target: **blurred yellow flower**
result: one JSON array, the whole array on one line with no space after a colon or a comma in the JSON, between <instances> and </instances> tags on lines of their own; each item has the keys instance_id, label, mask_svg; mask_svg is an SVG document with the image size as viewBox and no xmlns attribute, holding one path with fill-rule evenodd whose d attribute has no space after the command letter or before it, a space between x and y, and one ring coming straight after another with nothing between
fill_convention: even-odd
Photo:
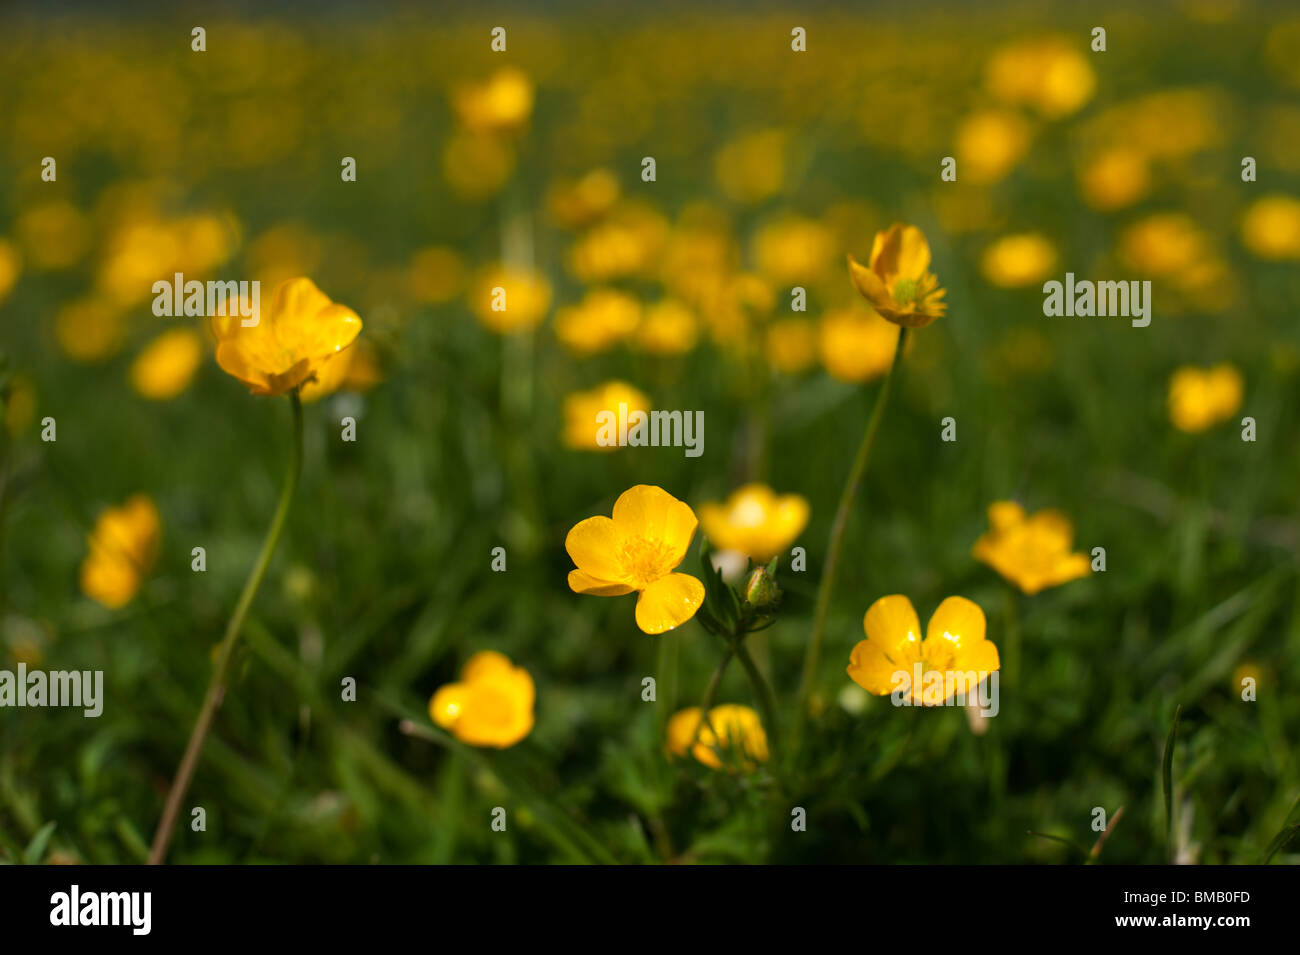
<instances>
[{"instance_id":1,"label":"blurred yellow flower","mask_svg":"<svg viewBox=\"0 0 1300 955\"><path fill-rule=\"evenodd\" d=\"M1048 118L1058 119L1076 112L1091 99L1096 85L1095 75L1085 55L1073 47L1066 38L1052 36L1017 41L997 49L989 64L986 83L994 96L1009 104L1031 106Z\"/></svg>"},{"instance_id":2,"label":"blurred yellow flower","mask_svg":"<svg viewBox=\"0 0 1300 955\"><path fill-rule=\"evenodd\" d=\"M151 498L143 494L135 494L119 507L110 507L101 512L88 539L88 552L80 567L80 588L85 595L111 609L121 608L132 600L157 559L161 526L159 514Z\"/></svg>"},{"instance_id":3,"label":"blurred yellow flower","mask_svg":"<svg viewBox=\"0 0 1300 955\"><path fill-rule=\"evenodd\" d=\"M481 200L496 194L510 177L515 167L515 153L510 143L496 136L461 130L451 136L443 150L443 169L446 180L458 196L472 200Z\"/></svg>"},{"instance_id":4,"label":"blurred yellow flower","mask_svg":"<svg viewBox=\"0 0 1300 955\"><path fill-rule=\"evenodd\" d=\"M640 203L624 203L607 217L576 240L569 253L569 268L582 282L595 283L648 274L658 263L668 234L668 222L656 211Z\"/></svg>"},{"instance_id":5,"label":"blurred yellow flower","mask_svg":"<svg viewBox=\"0 0 1300 955\"><path fill-rule=\"evenodd\" d=\"M823 317L819 326L818 348L821 361L829 374L838 380L853 383L861 383L875 379L888 371L898 344L899 326L886 321L873 311L851 308L830 312Z\"/></svg>"},{"instance_id":6,"label":"blurred yellow flower","mask_svg":"<svg viewBox=\"0 0 1300 955\"><path fill-rule=\"evenodd\" d=\"M882 317L901 326L917 328L926 326L944 314L947 305L942 301L947 292L938 286L937 277L929 271L930 249L923 233L917 227L894 224L887 230L877 233L867 268L848 255L850 278L855 288Z\"/></svg>"},{"instance_id":7,"label":"blurred yellow flower","mask_svg":"<svg viewBox=\"0 0 1300 955\"><path fill-rule=\"evenodd\" d=\"M666 299L647 307L635 337L637 346L640 350L657 355L676 355L685 354L695 347L698 336L698 322L695 315L685 304L673 299Z\"/></svg>"},{"instance_id":8,"label":"blurred yellow flower","mask_svg":"<svg viewBox=\"0 0 1300 955\"><path fill-rule=\"evenodd\" d=\"M769 756L767 738L757 713L749 707L737 704L721 704L710 709L707 721L702 722L700 707L688 707L670 717L665 730L667 751L681 758L689 753L700 763L712 769L721 769L727 765L736 766L746 772L753 772L758 762L766 762Z\"/></svg>"},{"instance_id":9,"label":"blurred yellow flower","mask_svg":"<svg viewBox=\"0 0 1300 955\"><path fill-rule=\"evenodd\" d=\"M1119 255L1124 264L1138 271L1163 276L1172 274L1189 268L1205 258L1210 252L1208 236L1188 214L1171 212L1153 214L1128 227L1120 236L1117 244Z\"/></svg>"},{"instance_id":10,"label":"blurred yellow flower","mask_svg":"<svg viewBox=\"0 0 1300 955\"><path fill-rule=\"evenodd\" d=\"M1216 424L1232 417L1241 406L1244 392L1244 381L1239 371L1230 363L1221 363L1205 370L1194 366L1183 366L1175 370L1169 382L1168 403L1171 422L1179 430L1190 433L1202 432Z\"/></svg>"},{"instance_id":11,"label":"blurred yellow flower","mask_svg":"<svg viewBox=\"0 0 1300 955\"><path fill-rule=\"evenodd\" d=\"M704 534L717 549L739 551L757 563L764 564L787 549L804 529L809 519L810 508L807 499L795 494L777 496L773 489L763 484L753 483L737 488L723 503L705 502L699 508L699 520Z\"/></svg>"},{"instance_id":12,"label":"blurred yellow flower","mask_svg":"<svg viewBox=\"0 0 1300 955\"><path fill-rule=\"evenodd\" d=\"M866 638L854 645L846 672L853 681L872 694L882 696L899 692L912 706L942 705L960 692L966 700L985 676L1001 668L997 647L986 638L986 618L980 606L966 598L952 595L943 601L931 617L923 640L918 616L910 600L901 594L877 598L865 614L863 623Z\"/></svg>"},{"instance_id":13,"label":"blurred yellow flower","mask_svg":"<svg viewBox=\"0 0 1300 955\"><path fill-rule=\"evenodd\" d=\"M1013 288L1036 284L1051 272L1057 261L1056 249L1048 239L1038 233L1024 233L1005 236L997 240L986 249L981 259L981 270L986 279L995 286Z\"/></svg>"},{"instance_id":14,"label":"blurred yellow flower","mask_svg":"<svg viewBox=\"0 0 1300 955\"><path fill-rule=\"evenodd\" d=\"M766 329L766 354L768 362L775 370L787 374L797 374L806 370L816 361L818 336L816 327L808 320L791 318L774 321Z\"/></svg>"},{"instance_id":15,"label":"blurred yellow flower","mask_svg":"<svg viewBox=\"0 0 1300 955\"><path fill-rule=\"evenodd\" d=\"M996 182L1005 177L1026 152L1030 144L1031 132L1028 122L1017 113L1003 110L986 110L969 115L959 125L956 137L956 148L959 180L980 184Z\"/></svg>"},{"instance_id":16,"label":"blurred yellow flower","mask_svg":"<svg viewBox=\"0 0 1300 955\"><path fill-rule=\"evenodd\" d=\"M1150 175L1148 162L1140 151L1123 146L1118 146L1104 150L1093 157L1085 166L1080 175L1081 192L1086 202L1095 209L1102 211L1112 211L1131 205L1145 196L1150 189Z\"/></svg>"},{"instance_id":17,"label":"blurred yellow flower","mask_svg":"<svg viewBox=\"0 0 1300 955\"><path fill-rule=\"evenodd\" d=\"M548 192L548 206L552 216L558 224L567 228L579 228L589 225L610 211L618 200L621 192L618 180L614 173L604 167L591 171L577 180L557 182Z\"/></svg>"},{"instance_id":18,"label":"blurred yellow flower","mask_svg":"<svg viewBox=\"0 0 1300 955\"><path fill-rule=\"evenodd\" d=\"M600 424L597 418L605 411L618 415L620 404L626 404L629 416L633 411L649 412L652 406L649 397L625 382L612 379L589 390L570 393L564 397L564 443L569 447L582 450L611 451L616 445L601 445L597 440Z\"/></svg>"},{"instance_id":19,"label":"blurred yellow flower","mask_svg":"<svg viewBox=\"0 0 1300 955\"><path fill-rule=\"evenodd\" d=\"M988 507L989 530L976 541L971 552L975 558L991 567L1026 594L1033 594L1088 575L1091 569L1087 555L1071 551L1074 526L1061 511L1045 509L1028 516L1020 504L1013 501L997 501Z\"/></svg>"},{"instance_id":20,"label":"blurred yellow flower","mask_svg":"<svg viewBox=\"0 0 1300 955\"><path fill-rule=\"evenodd\" d=\"M0 304L4 301L16 283L21 271L22 261L15 244L0 238Z\"/></svg>"},{"instance_id":21,"label":"blurred yellow flower","mask_svg":"<svg viewBox=\"0 0 1300 955\"><path fill-rule=\"evenodd\" d=\"M453 249L439 245L418 250L412 258L408 268L408 284L412 295L417 302L438 304L450 301L460 293L464 279L465 265L463 257Z\"/></svg>"},{"instance_id":22,"label":"blurred yellow flower","mask_svg":"<svg viewBox=\"0 0 1300 955\"><path fill-rule=\"evenodd\" d=\"M559 341L573 353L583 356L603 351L629 337L637 328L641 320L641 307L637 299L626 293L612 289L594 289L587 294L579 304L558 310L555 321L555 333Z\"/></svg>"},{"instance_id":23,"label":"blurred yellow flower","mask_svg":"<svg viewBox=\"0 0 1300 955\"><path fill-rule=\"evenodd\" d=\"M130 367L129 380L134 390L143 397L155 400L168 400L177 396L188 387L201 362L203 354L203 340L197 332L187 328L167 331L158 336L142 350Z\"/></svg>"},{"instance_id":24,"label":"blurred yellow flower","mask_svg":"<svg viewBox=\"0 0 1300 955\"><path fill-rule=\"evenodd\" d=\"M217 338L216 361L222 369L249 387L251 393L264 396L284 394L303 385L320 374L328 361L353 343L362 328L361 319L348 307L334 303L307 277L287 280L275 289L268 315L262 314L256 326L244 327L239 317L212 317L212 327Z\"/></svg>"},{"instance_id":25,"label":"blurred yellow flower","mask_svg":"<svg viewBox=\"0 0 1300 955\"><path fill-rule=\"evenodd\" d=\"M464 84L455 91L454 105L458 118L466 128L476 131L503 132L516 130L528 121L531 115L534 101L534 87L528 76L516 68L504 68L497 71L482 84Z\"/></svg>"},{"instance_id":26,"label":"blurred yellow flower","mask_svg":"<svg viewBox=\"0 0 1300 955\"><path fill-rule=\"evenodd\" d=\"M1271 195L1255 200L1247 210L1241 225L1242 240L1247 249L1258 258L1271 261L1300 259L1300 200L1287 195Z\"/></svg>"},{"instance_id":27,"label":"blurred yellow flower","mask_svg":"<svg viewBox=\"0 0 1300 955\"><path fill-rule=\"evenodd\" d=\"M779 130L763 130L745 135L725 145L715 154L714 165L715 177L724 194L737 202L754 203L778 194L784 184L786 172L785 153L788 135Z\"/></svg>"},{"instance_id":28,"label":"blurred yellow flower","mask_svg":"<svg viewBox=\"0 0 1300 955\"><path fill-rule=\"evenodd\" d=\"M481 272L472 286L471 306L482 324L498 334L508 334L534 328L542 321L551 304L552 288L544 275L534 270L497 264Z\"/></svg>"},{"instance_id":29,"label":"blurred yellow flower","mask_svg":"<svg viewBox=\"0 0 1300 955\"><path fill-rule=\"evenodd\" d=\"M435 692L429 703L430 715L435 724L447 730L460 741L469 745L503 749L514 745L524 739L533 729L535 692L533 679L526 669L513 665L508 657L496 651L483 651L472 656L462 669L460 681L444 685Z\"/></svg>"},{"instance_id":30,"label":"blurred yellow flower","mask_svg":"<svg viewBox=\"0 0 1300 955\"><path fill-rule=\"evenodd\" d=\"M102 361L113 356L121 348L125 335L125 322L122 312L112 304L99 298L78 299L62 307L55 317L55 335L61 349L72 360L87 363Z\"/></svg>"},{"instance_id":31,"label":"blurred yellow flower","mask_svg":"<svg viewBox=\"0 0 1300 955\"><path fill-rule=\"evenodd\" d=\"M573 592L601 596L615 596L639 592L635 614L638 627L647 634L658 634L673 629L692 618L704 600L704 586L697 578L673 570L684 560L698 522L692 508L657 486L637 485L622 493L614 504L612 519L598 515L579 522L568 533L564 546L578 568L569 572L568 583Z\"/></svg>"},{"instance_id":32,"label":"blurred yellow flower","mask_svg":"<svg viewBox=\"0 0 1300 955\"><path fill-rule=\"evenodd\" d=\"M759 271L781 285L822 279L829 271L835 254L835 237L831 230L817 221L801 217L785 217L761 227L754 240L755 258Z\"/></svg>"}]
</instances>

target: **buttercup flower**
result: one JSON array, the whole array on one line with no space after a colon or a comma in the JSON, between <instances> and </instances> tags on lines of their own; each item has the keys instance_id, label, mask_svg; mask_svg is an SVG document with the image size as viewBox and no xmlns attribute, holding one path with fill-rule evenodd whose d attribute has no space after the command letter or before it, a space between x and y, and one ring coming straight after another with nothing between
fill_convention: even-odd
<instances>
[{"instance_id":1,"label":"buttercup flower","mask_svg":"<svg viewBox=\"0 0 1300 955\"><path fill-rule=\"evenodd\" d=\"M532 112L534 97L534 87L528 76L518 69L506 68L498 71L482 84L461 86L455 93L454 106L460 120L467 128L478 131L505 132L515 130L527 122Z\"/></svg>"},{"instance_id":2,"label":"buttercup flower","mask_svg":"<svg viewBox=\"0 0 1300 955\"><path fill-rule=\"evenodd\" d=\"M507 748L524 739L533 728L535 688L530 674L523 668L515 665L502 653L484 650L474 655L463 667L460 681L442 686L435 693L429 703L430 716L437 725L449 731L460 741L474 746Z\"/></svg>"},{"instance_id":3,"label":"buttercup flower","mask_svg":"<svg viewBox=\"0 0 1300 955\"><path fill-rule=\"evenodd\" d=\"M143 397L155 400L168 400L177 396L188 387L202 360L203 344L201 337L191 329L173 329L160 335L147 345L131 365L129 376L133 389Z\"/></svg>"},{"instance_id":4,"label":"buttercup flower","mask_svg":"<svg viewBox=\"0 0 1300 955\"><path fill-rule=\"evenodd\" d=\"M1177 369L1170 379L1168 397L1169 414L1174 427L1189 433L1201 432L1224 420L1231 418L1241 406L1244 389L1243 377L1232 364L1222 363L1208 369L1203 369L1193 366L1184 366Z\"/></svg>"},{"instance_id":5,"label":"buttercup flower","mask_svg":"<svg viewBox=\"0 0 1300 955\"><path fill-rule=\"evenodd\" d=\"M573 592L601 596L615 596L639 592L635 613L638 626L645 633L656 634L671 630L692 618L704 600L704 585L695 577L673 571L684 559L698 522L690 507L657 486L637 485L622 493L615 503L612 519L598 515L577 523L566 536L565 547L578 568L569 572L568 582Z\"/></svg>"},{"instance_id":6,"label":"buttercup flower","mask_svg":"<svg viewBox=\"0 0 1300 955\"><path fill-rule=\"evenodd\" d=\"M757 762L765 762L769 755L766 735L757 713L748 707L736 704L724 704L711 708L708 721L701 726L701 710L698 706L683 709L671 717L666 727L666 747L670 754L681 757L689 753L699 762L713 769L722 769L726 763L737 764L747 772L755 770Z\"/></svg>"},{"instance_id":7,"label":"buttercup flower","mask_svg":"<svg viewBox=\"0 0 1300 955\"><path fill-rule=\"evenodd\" d=\"M998 501L989 506L988 513L990 530L978 539L971 552L975 558L991 567L1027 595L1088 575L1091 568L1086 554L1071 552L1073 528L1069 519L1059 510L1042 510L1029 517L1021 505L1012 501Z\"/></svg>"},{"instance_id":8,"label":"buttercup flower","mask_svg":"<svg viewBox=\"0 0 1300 955\"><path fill-rule=\"evenodd\" d=\"M872 311L858 307L828 312L818 325L818 350L823 365L831 376L838 380L853 383L861 383L883 376L890 368L900 333L900 327L884 319Z\"/></svg>"},{"instance_id":9,"label":"buttercup flower","mask_svg":"<svg viewBox=\"0 0 1300 955\"><path fill-rule=\"evenodd\" d=\"M646 395L625 382L613 380L597 386L591 390L571 393L564 398L564 415L565 419L564 442L569 447L581 450L609 451L614 449L614 445L604 446L597 441L600 424L598 418L601 412L608 411L618 416L620 404L626 404L629 416L633 411L650 412L652 402Z\"/></svg>"},{"instance_id":10,"label":"buttercup flower","mask_svg":"<svg viewBox=\"0 0 1300 955\"><path fill-rule=\"evenodd\" d=\"M765 350L768 362L772 368L785 374L797 374L809 368L816 359L817 336L815 325L803 319L780 319L767 326L765 341Z\"/></svg>"},{"instance_id":11,"label":"buttercup flower","mask_svg":"<svg viewBox=\"0 0 1300 955\"><path fill-rule=\"evenodd\" d=\"M555 321L555 335L570 351L578 355L587 355L606 350L631 335L637 328L641 320L641 305L633 296L613 289L595 289L588 293L578 305L562 308L557 313Z\"/></svg>"},{"instance_id":12,"label":"buttercup flower","mask_svg":"<svg viewBox=\"0 0 1300 955\"><path fill-rule=\"evenodd\" d=\"M864 615L865 638L853 647L847 672L853 681L871 693L882 696L899 691L909 694L911 705L941 705L958 693L970 694L985 676L1001 668L997 647L986 638L986 618L980 606L962 596L950 596L941 603L932 616L922 641L919 620L911 601L904 595L891 595L877 599ZM927 675L934 672L943 674L942 691L936 692L940 681ZM919 663L921 680L915 679Z\"/></svg>"},{"instance_id":13,"label":"buttercup flower","mask_svg":"<svg viewBox=\"0 0 1300 955\"><path fill-rule=\"evenodd\" d=\"M981 271L988 281L997 286L1007 288L1022 287L1040 282L1052 269L1057 259L1055 248L1049 240L1036 232L1003 236L986 249L981 259Z\"/></svg>"},{"instance_id":14,"label":"buttercup flower","mask_svg":"<svg viewBox=\"0 0 1300 955\"><path fill-rule=\"evenodd\" d=\"M351 345L361 330L362 321L349 307L334 303L307 278L301 277L282 282L274 293L268 315L265 310L256 326L243 326L240 316L216 316L210 319L217 338L216 361L222 369L248 386L252 394L266 396L284 394L315 378L331 358Z\"/></svg>"},{"instance_id":15,"label":"buttercup flower","mask_svg":"<svg viewBox=\"0 0 1300 955\"><path fill-rule=\"evenodd\" d=\"M146 494L135 494L120 507L110 507L101 512L88 538L88 553L80 568L80 588L88 597L111 609L119 609L131 601L156 561L160 534L160 519L155 504Z\"/></svg>"},{"instance_id":16,"label":"buttercup flower","mask_svg":"<svg viewBox=\"0 0 1300 955\"><path fill-rule=\"evenodd\" d=\"M550 306L552 294L551 284L540 272L501 265L495 266L480 273L472 293L472 306L481 323L498 334L508 334L533 328L541 322Z\"/></svg>"},{"instance_id":17,"label":"buttercup flower","mask_svg":"<svg viewBox=\"0 0 1300 955\"><path fill-rule=\"evenodd\" d=\"M1242 221L1241 232L1243 243L1258 258L1275 261L1300 259L1300 200L1286 195L1270 195L1257 200L1248 208Z\"/></svg>"},{"instance_id":18,"label":"buttercup flower","mask_svg":"<svg viewBox=\"0 0 1300 955\"><path fill-rule=\"evenodd\" d=\"M867 268L848 256L851 281L855 287L882 317L903 327L924 327L943 315L947 305L941 300L947 292L938 286L938 280L929 270L931 254L923 233L915 227L896 224L885 231L877 233Z\"/></svg>"},{"instance_id":19,"label":"buttercup flower","mask_svg":"<svg viewBox=\"0 0 1300 955\"><path fill-rule=\"evenodd\" d=\"M793 494L778 496L766 485L755 483L738 488L722 503L708 502L700 506L700 520L704 533L716 548L739 551L758 563L766 563L789 547L806 525L809 518L809 503L805 498Z\"/></svg>"}]
</instances>

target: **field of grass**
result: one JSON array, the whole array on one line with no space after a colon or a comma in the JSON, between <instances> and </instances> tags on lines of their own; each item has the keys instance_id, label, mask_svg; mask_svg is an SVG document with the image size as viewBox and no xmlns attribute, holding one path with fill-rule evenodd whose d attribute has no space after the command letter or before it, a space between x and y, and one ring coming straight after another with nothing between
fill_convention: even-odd
<instances>
[{"instance_id":1,"label":"field of grass","mask_svg":"<svg viewBox=\"0 0 1300 955\"><path fill-rule=\"evenodd\" d=\"M346 373L303 407L302 477L269 568L232 647L225 689L166 857L172 863L686 862L1079 863L1093 859L1098 807L1111 827L1099 863L1300 861L1300 695L1300 483L1300 17L1276 4L1194 2L1102 7L1004 3L821 5L798 13L768 5L454 9L257 6L203 19L94 4L53 13L22 3L0 13L0 388L6 397L0 523L0 668L103 671L103 711L0 708L0 861L145 862L228 624L272 518L294 448L291 398L254 395L214 360L214 334L203 317L156 317L155 281L260 280L264 322L278 282L302 275L362 319ZM595 597L570 590L566 534L637 485L657 485L695 511L754 481L807 501L809 520L777 553L780 610L721 673L711 701L755 708L772 751L715 768L665 750L670 717L704 700L728 644L696 618L656 636L637 628L634 596ZM983 720L962 706L895 707L846 675L868 606L892 593L910 597L922 622L950 595L977 603L1001 659L998 714ZM890 363L844 260L869 261L876 235L896 222L915 226L928 242L947 313L909 335L845 531L820 652L801 711L800 688L837 506ZM472 746L430 720L429 699L481 650L499 651L532 676L535 725L512 746ZM662 408L704 413L703 454L676 447L581 448L566 438L565 397L616 379ZM1063 512L1090 572L1031 594L971 553L997 501ZM115 607L87 594L83 572L97 518L140 493L157 506L157 547ZM1042 285L1077 278L1151 281L1151 319L1044 316ZM1180 426L1170 380L1180 368L1226 365L1242 386L1234 398L1187 397L1205 426ZM196 368L170 353L139 357L164 331L202 343ZM680 571L704 580L698 531ZM652 306L667 300L682 320L654 323Z\"/></svg>"}]
</instances>

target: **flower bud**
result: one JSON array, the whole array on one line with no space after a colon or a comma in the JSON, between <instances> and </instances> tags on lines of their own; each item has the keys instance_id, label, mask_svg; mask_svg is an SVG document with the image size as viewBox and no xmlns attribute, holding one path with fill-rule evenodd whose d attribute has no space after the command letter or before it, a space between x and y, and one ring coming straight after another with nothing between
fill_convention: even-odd
<instances>
[{"instance_id":1,"label":"flower bud","mask_svg":"<svg viewBox=\"0 0 1300 955\"><path fill-rule=\"evenodd\" d=\"M760 611L774 608L780 600L782 592L767 566L761 566L754 569L750 575L745 590L745 599L752 608Z\"/></svg>"}]
</instances>

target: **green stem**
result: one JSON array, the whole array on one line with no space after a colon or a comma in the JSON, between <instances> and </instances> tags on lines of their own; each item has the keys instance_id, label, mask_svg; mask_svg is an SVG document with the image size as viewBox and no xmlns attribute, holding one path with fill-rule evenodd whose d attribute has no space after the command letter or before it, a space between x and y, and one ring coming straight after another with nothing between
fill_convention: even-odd
<instances>
[{"instance_id":1,"label":"green stem","mask_svg":"<svg viewBox=\"0 0 1300 955\"><path fill-rule=\"evenodd\" d=\"M246 616L262 582L283 530L299 479L302 463L302 406L297 390L290 393L293 421L293 436L290 462L276 510L259 554L242 591L224 634L202 706L166 800L149 856L149 864L160 864L164 861L183 800L191 782L217 709L225 695L229 662Z\"/></svg>"},{"instance_id":2,"label":"green stem","mask_svg":"<svg viewBox=\"0 0 1300 955\"><path fill-rule=\"evenodd\" d=\"M728 640L724 654L713 674L708 685L700 706L701 714L689 744L685 751L689 755L698 741L700 733L707 722L710 730L716 736L709 718L709 712L713 707L720 685L721 679L735 652L735 645Z\"/></svg>"},{"instance_id":3,"label":"green stem","mask_svg":"<svg viewBox=\"0 0 1300 955\"><path fill-rule=\"evenodd\" d=\"M776 710L773 693L769 684L762 674L745 644L743 635L735 641L735 652L745 671L748 681L760 708L770 748L773 754L778 753L778 729L776 721Z\"/></svg>"},{"instance_id":4,"label":"green stem","mask_svg":"<svg viewBox=\"0 0 1300 955\"><path fill-rule=\"evenodd\" d=\"M878 392L872 412L845 485L832 523L825 567L820 580L816 600L812 633L806 652L796 708L792 745L797 750L819 666L824 633L847 525L857 493L867 470L871 450L889 398L893 381L900 365L908 334L908 328L901 328L890 368Z\"/></svg>"}]
</instances>

